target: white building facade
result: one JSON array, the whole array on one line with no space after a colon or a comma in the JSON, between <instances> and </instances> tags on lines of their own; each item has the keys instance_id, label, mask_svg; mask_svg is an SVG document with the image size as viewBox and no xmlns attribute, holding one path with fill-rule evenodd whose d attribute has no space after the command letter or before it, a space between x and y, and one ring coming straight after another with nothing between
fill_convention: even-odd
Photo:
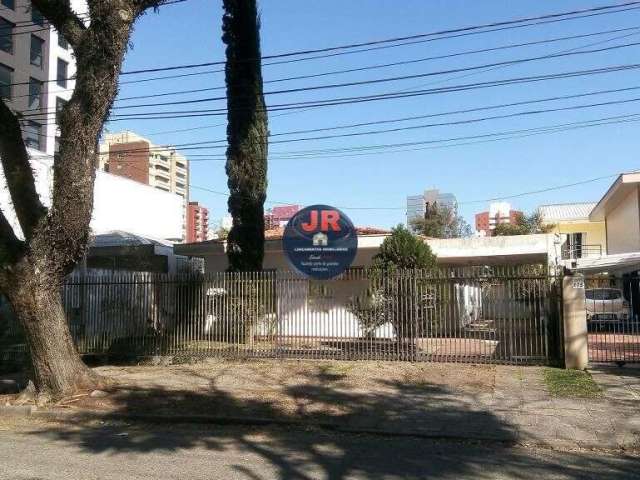
<instances>
[{"instance_id":1,"label":"white building facade","mask_svg":"<svg viewBox=\"0 0 640 480\"><path fill-rule=\"evenodd\" d=\"M74 77L76 69L71 48L42 15L31 6L31 2L27 0L1 0L0 9L0 95L11 109L21 114L21 124L26 144L35 151L34 155L53 155L56 149L59 130L56 124L56 111L70 99L75 85ZM71 6L82 19L86 13L86 6L84 0L71 0Z\"/></svg>"},{"instance_id":2,"label":"white building facade","mask_svg":"<svg viewBox=\"0 0 640 480\"><path fill-rule=\"evenodd\" d=\"M99 234L119 230L146 237L175 241L181 241L183 230L183 198L175 193L161 191L147 185L97 170L94 191L94 207L90 227L93 234ZM36 182L36 189L44 206L51 206L53 179L53 158L33 157L31 163ZM0 207L18 236L23 236L12 205L4 175L0 168ZM30 155L37 153L29 150Z\"/></svg>"}]
</instances>

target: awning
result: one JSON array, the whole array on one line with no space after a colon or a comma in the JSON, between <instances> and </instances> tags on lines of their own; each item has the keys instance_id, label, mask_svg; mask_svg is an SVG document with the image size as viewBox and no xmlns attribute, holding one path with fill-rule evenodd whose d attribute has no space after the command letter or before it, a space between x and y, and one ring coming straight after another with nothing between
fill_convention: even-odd
<instances>
[{"instance_id":1,"label":"awning","mask_svg":"<svg viewBox=\"0 0 640 480\"><path fill-rule=\"evenodd\" d=\"M582 258L572 261L571 265L569 269L574 272L585 273L626 273L640 270L640 252L631 252L621 254L607 255L597 258Z\"/></svg>"}]
</instances>

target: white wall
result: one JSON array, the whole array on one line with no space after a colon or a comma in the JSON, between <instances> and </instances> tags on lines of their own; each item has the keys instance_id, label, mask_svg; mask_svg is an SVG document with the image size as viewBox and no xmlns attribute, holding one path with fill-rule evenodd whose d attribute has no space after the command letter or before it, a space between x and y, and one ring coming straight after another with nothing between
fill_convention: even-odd
<instances>
[{"instance_id":1,"label":"white wall","mask_svg":"<svg viewBox=\"0 0 640 480\"><path fill-rule=\"evenodd\" d=\"M53 177L50 160L39 159L31 161L32 170L34 174L36 190L40 197L42 203L46 206L50 206L51 196L51 189ZM6 183L2 167L0 165L0 208L7 219L13 228L18 237L23 238L22 232L17 219ZM29 153L37 157L43 154L35 150L28 149Z\"/></svg>"},{"instance_id":2,"label":"white wall","mask_svg":"<svg viewBox=\"0 0 640 480\"><path fill-rule=\"evenodd\" d=\"M113 230L122 230L142 236L160 239L180 239L182 235L183 209L183 198L176 194L162 191L140 183L104 172L97 171L94 193L94 208L91 224L92 231L97 234ZM49 206L51 201L51 189L53 180L52 160L38 157L31 162L36 180L36 189L44 205ZM13 209L3 173L0 167L0 207L17 234L22 237L18 222ZM29 153L41 154L30 150Z\"/></svg>"},{"instance_id":3,"label":"white wall","mask_svg":"<svg viewBox=\"0 0 640 480\"><path fill-rule=\"evenodd\" d=\"M608 255L640 251L640 214L639 189L637 187L632 189L618 205L606 215L607 245L607 251Z\"/></svg>"},{"instance_id":4,"label":"white wall","mask_svg":"<svg viewBox=\"0 0 640 480\"><path fill-rule=\"evenodd\" d=\"M147 237L162 239L182 239L183 205L183 198L177 194L163 191L128 179L110 174L102 171L97 172L94 194L94 207L91 225L93 232L97 234L113 230L121 230Z\"/></svg>"}]
</instances>

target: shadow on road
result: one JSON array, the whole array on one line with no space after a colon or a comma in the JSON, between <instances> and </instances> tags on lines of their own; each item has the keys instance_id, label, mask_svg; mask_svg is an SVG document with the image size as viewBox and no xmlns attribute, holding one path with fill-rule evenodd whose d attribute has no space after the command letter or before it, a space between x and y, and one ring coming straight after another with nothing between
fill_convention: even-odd
<instances>
[{"instance_id":1,"label":"shadow on road","mask_svg":"<svg viewBox=\"0 0 640 480\"><path fill-rule=\"evenodd\" d=\"M178 454L193 450L229 455L235 478L259 479L264 478L300 479L317 478L339 479L350 478L497 478L500 474L507 478L591 478L589 472L598 470L597 479L631 479L637 472L635 458L604 459L578 453L560 458L550 450L536 456L509 445L515 437L516 427L508 424L493 412L478 409L470 395L461 399L440 385L417 382L379 381L376 392L343 387L341 374L320 367L304 384L282 385L284 394L244 397L230 394L217 386L216 378L210 379L208 388L195 391L142 388L113 389L108 398L109 409L118 414L184 414L242 418L257 417L286 421L304 422L306 426L234 427L209 424L184 426L150 425L129 425L119 422L45 427L30 434L76 447L85 453L108 454L115 463L119 455ZM319 423L340 428L387 430L389 435L356 434L312 426ZM463 440L467 433L479 430L497 442L481 444ZM394 435L405 432L422 433L444 438L435 440Z\"/></svg>"}]
</instances>

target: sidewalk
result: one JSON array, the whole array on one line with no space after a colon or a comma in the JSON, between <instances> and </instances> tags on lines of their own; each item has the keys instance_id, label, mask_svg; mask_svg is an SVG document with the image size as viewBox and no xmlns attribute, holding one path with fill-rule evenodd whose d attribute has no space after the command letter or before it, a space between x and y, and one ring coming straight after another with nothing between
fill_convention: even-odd
<instances>
[{"instance_id":1,"label":"sidewalk","mask_svg":"<svg viewBox=\"0 0 640 480\"><path fill-rule=\"evenodd\" d=\"M596 370L593 377L605 389L602 398L572 399L550 397L542 380L542 367L480 366L456 364L419 364L380 362L291 361L261 360L243 362L210 360L196 365L152 367L102 367L95 370L117 380L117 386L104 393L74 398L38 415L51 416L61 415L67 419L89 414L110 418L203 423L275 423L313 425L345 431L377 432L386 434L481 440L567 447L582 447L612 449L640 447L640 398L638 391L640 369Z\"/></svg>"}]
</instances>

